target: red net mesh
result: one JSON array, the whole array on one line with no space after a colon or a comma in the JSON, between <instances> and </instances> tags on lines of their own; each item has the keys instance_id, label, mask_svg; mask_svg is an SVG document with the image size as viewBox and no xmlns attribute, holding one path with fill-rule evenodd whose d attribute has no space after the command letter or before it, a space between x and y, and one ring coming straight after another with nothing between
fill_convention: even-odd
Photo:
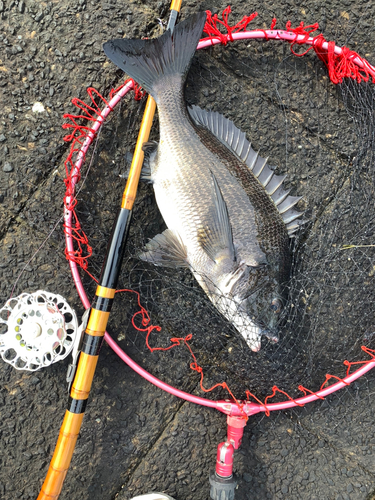
<instances>
[{"instance_id":1,"label":"red net mesh","mask_svg":"<svg viewBox=\"0 0 375 500\"><path fill-rule=\"evenodd\" d=\"M66 186L66 190L64 198L64 205L66 209L72 213L72 222L69 231L75 243L75 247L74 251L65 250L66 258L73 261L87 273L96 281L98 281L88 271L88 260L92 254L92 248L89 243L88 239L80 223L75 209L77 202L75 194L75 186L81 179L80 168L76 169L75 164L78 158L78 154L81 153L81 159L84 163L86 153L82 151L82 146L90 133L93 137L96 133L87 123L95 123L99 118L103 118L102 109L105 106L109 106L109 103L95 88L89 87L87 93L90 99L90 105L78 98L73 98L71 103L75 106L82 112L78 114L64 114L63 118L69 121L61 126L65 130L70 130L71 132L63 138L65 142L71 142L71 146L67 157L64 163L66 175L64 182ZM111 89L110 94L110 100L126 85L130 82L133 82L134 99L139 101L145 94L133 80L129 79L115 89ZM64 231L67 232L67 228L64 223Z\"/></svg>"}]
</instances>

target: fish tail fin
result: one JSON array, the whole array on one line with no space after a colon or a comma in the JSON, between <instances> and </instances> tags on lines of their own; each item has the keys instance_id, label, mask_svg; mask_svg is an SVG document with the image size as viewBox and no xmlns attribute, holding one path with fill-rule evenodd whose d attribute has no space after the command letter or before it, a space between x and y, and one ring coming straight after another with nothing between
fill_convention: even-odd
<instances>
[{"instance_id":1,"label":"fish tail fin","mask_svg":"<svg viewBox=\"0 0 375 500\"><path fill-rule=\"evenodd\" d=\"M157 100L157 86L167 77L179 75L183 84L184 82L204 27L206 16L206 12L200 12L177 24L172 34L168 29L160 38L143 40L115 39L105 43L103 47L105 53L110 60L137 82L150 94Z\"/></svg>"}]
</instances>

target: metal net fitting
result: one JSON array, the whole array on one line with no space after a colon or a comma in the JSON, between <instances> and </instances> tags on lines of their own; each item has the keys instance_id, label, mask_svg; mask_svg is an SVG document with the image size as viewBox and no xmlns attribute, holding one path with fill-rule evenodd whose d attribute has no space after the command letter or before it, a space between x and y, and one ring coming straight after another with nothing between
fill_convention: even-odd
<instances>
[{"instance_id":1,"label":"metal net fitting","mask_svg":"<svg viewBox=\"0 0 375 500\"><path fill-rule=\"evenodd\" d=\"M38 291L32 294L24 293L14 298L9 299L0 310L0 354L3 360L19 370L35 371L65 358L71 352L78 329L76 314L62 296L44 291Z\"/></svg>"}]
</instances>

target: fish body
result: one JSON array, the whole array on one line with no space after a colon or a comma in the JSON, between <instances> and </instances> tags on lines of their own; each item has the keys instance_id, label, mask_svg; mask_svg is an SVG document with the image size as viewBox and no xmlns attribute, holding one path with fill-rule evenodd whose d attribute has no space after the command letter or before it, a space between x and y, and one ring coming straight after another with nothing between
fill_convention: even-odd
<instances>
[{"instance_id":1,"label":"fish body","mask_svg":"<svg viewBox=\"0 0 375 500\"><path fill-rule=\"evenodd\" d=\"M176 26L173 35L168 31L158 39L151 41L113 40L103 46L109 58L140 83L154 98L158 107L160 130L160 143L150 154L151 177L157 203L168 229L150 240L140 257L144 260L170 267L188 267L217 309L236 327L252 350L259 351L262 334L277 340L276 325L283 300L283 285L288 277L290 268L289 233L297 227L295 220L299 214L290 210L298 199L293 197L286 205L287 193L281 189L281 180L266 165L266 161L253 150L244 135L228 120L217 113L206 112L197 107L187 110L182 93L187 72L205 22L205 14L199 14ZM276 202L284 203L286 218L279 211Z\"/></svg>"}]
</instances>

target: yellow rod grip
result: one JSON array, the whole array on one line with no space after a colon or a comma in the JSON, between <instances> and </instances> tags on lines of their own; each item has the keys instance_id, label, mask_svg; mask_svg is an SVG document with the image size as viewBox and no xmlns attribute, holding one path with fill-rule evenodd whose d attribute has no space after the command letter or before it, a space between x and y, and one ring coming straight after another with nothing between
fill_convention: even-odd
<instances>
[{"instance_id":1,"label":"yellow rod grip","mask_svg":"<svg viewBox=\"0 0 375 500\"><path fill-rule=\"evenodd\" d=\"M98 285L96 291L96 296L98 296L104 298L113 299L115 295L116 290L114 289L105 287Z\"/></svg>"},{"instance_id":2,"label":"yellow rod grip","mask_svg":"<svg viewBox=\"0 0 375 500\"><path fill-rule=\"evenodd\" d=\"M79 362L79 370L78 367L71 389L70 396L75 399L83 400L88 398L90 392L93 379L98 359L98 356L92 356L81 352Z\"/></svg>"},{"instance_id":3,"label":"yellow rod grip","mask_svg":"<svg viewBox=\"0 0 375 500\"><path fill-rule=\"evenodd\" d=\"M170 10L176 10L178 12L180 11L182 0L172 0L172 1L171 5Z\"/></svg>"},{"instance_id":4,"label":"yellow rod grip","mask_svg":"<svg viewBox=\"0 0 375 500\"><path fill-rule=\"evenodd\" d=\"M87 333L93 336L103 336L106 330L107 325L110 313L102 311L95 309L91 309L89 319L86 330Z\"/></svg>"},{"instance_id":5,"label":"yellow rod grip","mask_svg":"<svg viewBox=\"0 0 375 500\"><path fill-rule=\"evenodd\" d=\"M50 465L48 470L47 475L37 500L55 500L59 497L72 457L79 432L83 419L84 413L72 413L67 410L60 431L59 436ZM92 356L81 352L70 395L74 399L84 400L88 398L92 383L98 359L98 356Z\"/></svg>"},{"instance_id":6,"label":"yellow rod grip","mask_svg":"<svg viewBox=\"0 0 375 500\"><path fill-rule=\"evenodd\" d=\"M151 96L148 96L147 102L139 133L131 166L127 183L123 194L121 207L131 211L135 200L144 156L144 153L142 149L143 143L148 141L151 127L156 108L156 104L154 100Z\"/></svg>"},{"instance_id":7,"label":"yellow rod grip","mask_svg":"<svg viewBox=\"0 0 375 500\"><path fill-rule=\"evenodd\" d=\"M52 459L50 465L47 475L37 500L56 500L61 492L64 480L68 470L81 426L84 414L77 414L66 411Z\"/></svg>"}]
</instances>

